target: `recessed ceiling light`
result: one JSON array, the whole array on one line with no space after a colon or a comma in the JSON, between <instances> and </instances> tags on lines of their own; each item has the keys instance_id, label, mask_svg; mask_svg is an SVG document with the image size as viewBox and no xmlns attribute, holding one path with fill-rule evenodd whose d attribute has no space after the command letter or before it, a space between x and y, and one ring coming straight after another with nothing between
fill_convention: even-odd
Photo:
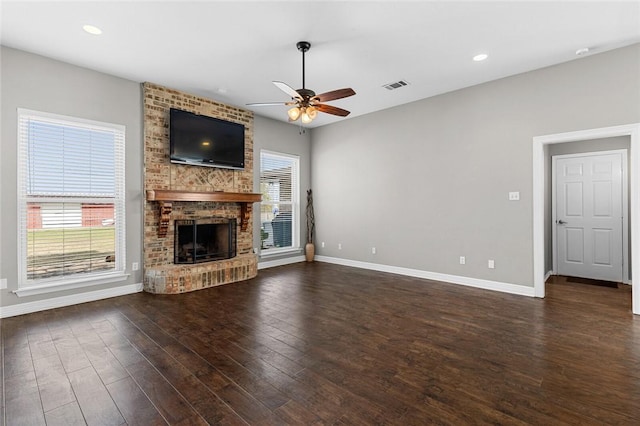
<instances>
[{"instance_id":1,"label":"recessed ceiling light","mask_svg":"<svg viewBox=\"0 0 640 426\"><path fill-rule=\"evenodd\" d=\"M488 55L483 53L484 54L479 54L473 57L473 60L477 62L483 61L487 59L488 57Z\"/></svg>"},{"instance_id":2,"label":"recessed ceiling light","mask_svg":"<svg viewBox=\"0 0 640 426\"><path fill-rule=\"evenodd\" d=\"M582 56L587 54L591 50L587 47L583 47L585 48L581 48L577 50L576 50L575 54L579 56Z\"/></svg>"},{"instance_id":3,"label":"recessed ceiling light","mask_svg":"<svg viewBox=\"0 0 640 426\"><path fill-rule=\"evenodd\" d=\"M84 31L90 34L94 35L98 35L102 34L102 30L99 28L95 26L87 24L82 27Z\"/></svg>"}]
</instances>

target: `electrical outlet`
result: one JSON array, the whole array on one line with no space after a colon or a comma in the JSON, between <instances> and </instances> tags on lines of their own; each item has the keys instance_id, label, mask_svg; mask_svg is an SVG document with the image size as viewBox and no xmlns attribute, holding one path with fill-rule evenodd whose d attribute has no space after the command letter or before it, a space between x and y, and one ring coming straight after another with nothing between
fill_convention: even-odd
<instances>
[{"instance_id":1,"label":"electrical outlet","mask_svg":"<svg viewBox=\"0 0 640 426\"><path fill-rule=\"evenodd\" d=\"M139 268L139 263L137 262L133 262L131 267L132 271L137 271Z\"/></svg>"},{"instance_id":2,"label":"electrical outlet","mask_svg":"<svg viewBox=\"0 0 640 426\"><path fill-rule=\"evenodd\" d=\"M488 260L488 267L489 269L493 269L495 268L495 264L494 260Z\"/></svg>"},{"instance_id":3,"label":"electrical outlet","mask_svg":"<svg viewBox=\"0 0 640 426\"><path fill-rule=\"evenodd\" d=\"M324 248L325 246L325 242L323 242L325 241L321 242L321 247Z\"/></svg>"},{"instance_id":4,"label":"electrical outlet","mask_svg":"<svg viewBox=\"0 0 640 426\"><path fill-rule=\"evenodd\" d=\"M459 262L461 265L465 265L466 264L466 260L465 256L460 256L459 261Z\"/></svg>"},{"instance_id":5,"label":"electrical outlet","mask_svg":"<svg viewBox=\"0 0 640 426\"><path fill-rule=\"evenodd\" d=\"M518 201L520 198L520 193L518 192L509 192L509 200L512 201Z\"/></svg>"},{"instance_id":6,"label":"electrical outlet","mask_svg":"<svg viewBox=\"0 0 640 426\"><path fill-rule=\"evenodd\" d=\"M372 247L371 249L371 253L375 255L376 253L376 247Z\"/></svg>"},{"instance_id":7,"label":"electrical outlet","mask_svg":"<svg viewBox=\"0 0 640 426\"><path fill-rule=\"evenodd\" d=\"M2 278L1 280L0 278L0 289L6 289L7 287L7 280L6 278Z\"/></svg>"},{"instance_id":8,"label":"electrical outlet","mask_svg":"<svg viewBox=\"0 0 640 426\"><path fill-rule=\"evenodd\" d=\"M338 243L338 250L342 250L342 244L340 243Z\"/></svg>"}]
</instances>

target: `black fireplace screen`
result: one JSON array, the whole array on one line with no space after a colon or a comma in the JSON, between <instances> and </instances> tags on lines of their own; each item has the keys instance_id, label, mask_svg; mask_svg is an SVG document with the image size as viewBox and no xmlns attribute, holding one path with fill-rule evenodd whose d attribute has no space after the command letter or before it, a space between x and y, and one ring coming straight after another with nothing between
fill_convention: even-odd
<instances>
[{"instance_id":1,"label":"black fireplace screen","mask_svg":"<svg viewBox=\"0 0 640 426\"><path fill-rule=\"evenodd\" d=\"M232 258L236 256L236 219L212 218L210 219L186 220L175 220L175 232L174 263L179 264L189 264L213 261Z\"/></svg>"}]
</instances>

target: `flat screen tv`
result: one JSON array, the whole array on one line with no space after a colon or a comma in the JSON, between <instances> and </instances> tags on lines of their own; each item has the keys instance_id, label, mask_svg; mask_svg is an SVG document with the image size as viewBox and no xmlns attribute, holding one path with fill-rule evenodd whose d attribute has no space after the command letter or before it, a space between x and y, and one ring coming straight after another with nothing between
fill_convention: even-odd
<instances>
[{"instance_id":1,"label":"flat screen tv","mask_svg":"<svg viewBox=\"0 0 640 426\"><path fill-rule=\"evenodd\" d=\"M244 125L171 108L170 113L170 161L174 163L234 169L244 169Z\"/></svg>"}]
</instances>

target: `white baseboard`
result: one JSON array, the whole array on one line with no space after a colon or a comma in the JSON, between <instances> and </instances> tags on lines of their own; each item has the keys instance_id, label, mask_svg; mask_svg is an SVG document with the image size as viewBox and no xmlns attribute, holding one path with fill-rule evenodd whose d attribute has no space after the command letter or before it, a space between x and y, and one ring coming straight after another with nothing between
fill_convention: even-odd
<instances>
[{"instance_id":1,"label":"white baseboard","mask_svg":"<svg viewBox=\"0 0 640 426\"><path fill-rule=\"evenodd\" d=\"M534 297L534 288L506 283L426 271L359 261L322 256L315 256L316 261L390 273L456 284L525 296ZM72 305L141 292L143 288L142 283L128 285L42 300L17 304L4 307L0 307L0 318L4 318ZM303 255L258 263L258 269L263 269L306 261Z\"/></svg>"},{"instance_id":2,"label":"white baseboard","mask_svg":"<svg viewBox=\"0 0 640 426\"><path fill-rule=\"evenodd\" d=\"M412 269L352 260L322 256L314 256L317 261L372 270L438 281L455 284L519 295L531 297L534 297L534 288L520 285L473 278Z\"/></svg>"},{"instance_id":3,"label":"white baseboard","mask_svg":"<svg viewBox=\"0 0 640 426\"><path fill-rule=\"evenodd\" d=\"M304 256L293 256L295 257L290 257L267 261L263 261L258 263L258 270L264 269L296 263L302 262L306 261Z\"/></svg>"},{"instance_id":4,"label":"white baseboard","mask_svg":"<svg viewBox=\"0 0 640 426\"><path fill-rule=\"evenodd\" d=\"M128 285L70 295L41 300L2 307L0 307L0 318L4 318L57 308L83 303L114 297L140 292L144 289L142 283Z\"/></svg>"}]
</instances>

